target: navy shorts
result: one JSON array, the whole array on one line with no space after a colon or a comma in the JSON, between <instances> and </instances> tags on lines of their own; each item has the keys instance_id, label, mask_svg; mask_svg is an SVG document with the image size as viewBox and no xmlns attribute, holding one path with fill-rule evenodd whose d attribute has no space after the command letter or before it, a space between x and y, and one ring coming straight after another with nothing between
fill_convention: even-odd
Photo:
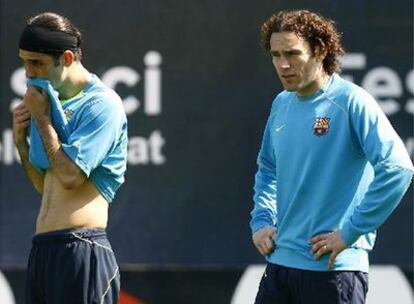
<instances>
[{"instance_id":1,"label":"navy shorts","mask_svg":"<svg viewBox=\"0 0 414 304\"><path fill-rule=\"evenodd\" d=\"M291 268L269 263L260 283L259 290L256 299L255 304L343 304L347 303L358 304L364 304L368 290L368 274L360 271L311 271Z\"/></svg>"},{"instance_id":2,"label":"navy shorts","mask_svg":"<svg viewBox=\"0 0 414 304\"><path fill-rule=\"evenodd\" d=\"M26 294L26 303L31 304L55 303L64 304L102 303L109 304L118 303L120 287L120 275L118 266L110 244L103 229L68 229L38 234L33 237L32 246L28 263Z\"/></svg>"}]
</instances>

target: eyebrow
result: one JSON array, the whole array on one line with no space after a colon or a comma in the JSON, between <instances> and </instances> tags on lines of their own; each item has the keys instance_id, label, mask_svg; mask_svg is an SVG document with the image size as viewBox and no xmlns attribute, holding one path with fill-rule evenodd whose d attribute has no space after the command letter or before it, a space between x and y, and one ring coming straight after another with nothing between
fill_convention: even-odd
<instances>
[{"instance_id":1,"label":"eyebrow","mask_svg":"<svg viewBox=\"0 0 414 304\"><path fill-rule=\"evenodd\" d=\"M40 63L43 62L39 59L30 59L32 58L26 59L19 56L20 60L24 62L36 63Z\"/></svg>"},{"instance_id":2,"label":"eyebrow","mask_svg":"<svg viewBox=\"0 0 414 304\"><path fill-rule=\"evenodd\" d=\"M290 49L286 50L280 50L282 51L276 50L270 50L270 52L272 55L275 54L283 53L292 54L297 54L302 53L302 51L298 49Z\"/></svg>"}]
</instances>

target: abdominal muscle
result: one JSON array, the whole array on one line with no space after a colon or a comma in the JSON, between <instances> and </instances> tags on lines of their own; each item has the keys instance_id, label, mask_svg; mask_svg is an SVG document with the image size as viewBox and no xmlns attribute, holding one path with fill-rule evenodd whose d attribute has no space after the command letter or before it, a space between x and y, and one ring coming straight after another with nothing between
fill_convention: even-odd
<instances>
[{"instance_id":1,"label":"abdominal muscle","mask_svg":"<svg viewBox=\"0 0 414 304\"><path fill-rule=\"evenodd\" d=\"M36 233L41 233L63 229L76 228L106 228L108 217L108 203L97 190L91 181L87 179L82 185L75 189L71 190L64 189L55 175L48 170L45 175L42 199L40 210L36 224Z\"/></svg>"}]
</instances>

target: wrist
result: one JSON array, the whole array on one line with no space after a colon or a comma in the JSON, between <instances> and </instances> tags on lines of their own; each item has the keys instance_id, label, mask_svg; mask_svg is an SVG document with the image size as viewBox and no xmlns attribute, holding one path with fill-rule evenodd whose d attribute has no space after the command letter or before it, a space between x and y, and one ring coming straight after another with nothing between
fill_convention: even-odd
<instances>
[{"instance_id":1,"label":"wrist","mask_svg":"<svg viewBox=\"0 0 414 304\"><path fill-rule=\"evenodd\" d=\"M51 120L50 116L46 114L41 114L43 115L40 115L36 117L36 121L38 125L38 126L43 125L51 125Z\"/></svg>"},{"instance_id":2,"label":"wrist","mask_svg":"<svg viewBox=\"0 0 414 304\"><path fill-rule=\"evenodd\" d=\"M23 162L25 160L29 158L29 149L27 144L23 144L21 145L16 145L17 150L21 161Z\"/></svg>"},{"instance_id":3,"label":"wrist","mask_svg":"<svg viewBox=\"0 0 414 304\"><path fill-rule=\"evenodd\" d=\"M26 138L22 139L20 139L16 141L15 140L15 145L17 149L19 152L20 153L28 150L28 144Z\"/></svg>"}]
</instances>

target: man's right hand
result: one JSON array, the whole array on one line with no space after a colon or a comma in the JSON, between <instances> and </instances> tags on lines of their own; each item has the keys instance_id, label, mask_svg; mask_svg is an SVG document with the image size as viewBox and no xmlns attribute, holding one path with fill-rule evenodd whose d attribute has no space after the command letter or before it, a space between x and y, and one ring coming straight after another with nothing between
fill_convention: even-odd
<instances>
[{"instance_id":1,"label":"man's right hand","mask_svg":"<svg viewBox=\"0 0 414 304\"><path fill-rule=\"evenodd\" d=\"M268 255L274 251L275 247L274 241L274 237L276 234L276 228L271 226L270 226L259 229L255 232L252 237L254 245L255 245L257 249L261 254L265 256Z\"/></svg>"},{"instance_id":2,"label":"man's right hand","mask_svg":"<svg viewBox=\"0 0 414 304\"><path fill-rule=\"evenodd\" d=\"M22 102L14 108L13 113L13 133L14 141L17 147L18 147L23 144L27 144L26 138L27 134L27 128L29 127L30 123L30 114L23 102Z\"/></svg>"}]
</instances>

